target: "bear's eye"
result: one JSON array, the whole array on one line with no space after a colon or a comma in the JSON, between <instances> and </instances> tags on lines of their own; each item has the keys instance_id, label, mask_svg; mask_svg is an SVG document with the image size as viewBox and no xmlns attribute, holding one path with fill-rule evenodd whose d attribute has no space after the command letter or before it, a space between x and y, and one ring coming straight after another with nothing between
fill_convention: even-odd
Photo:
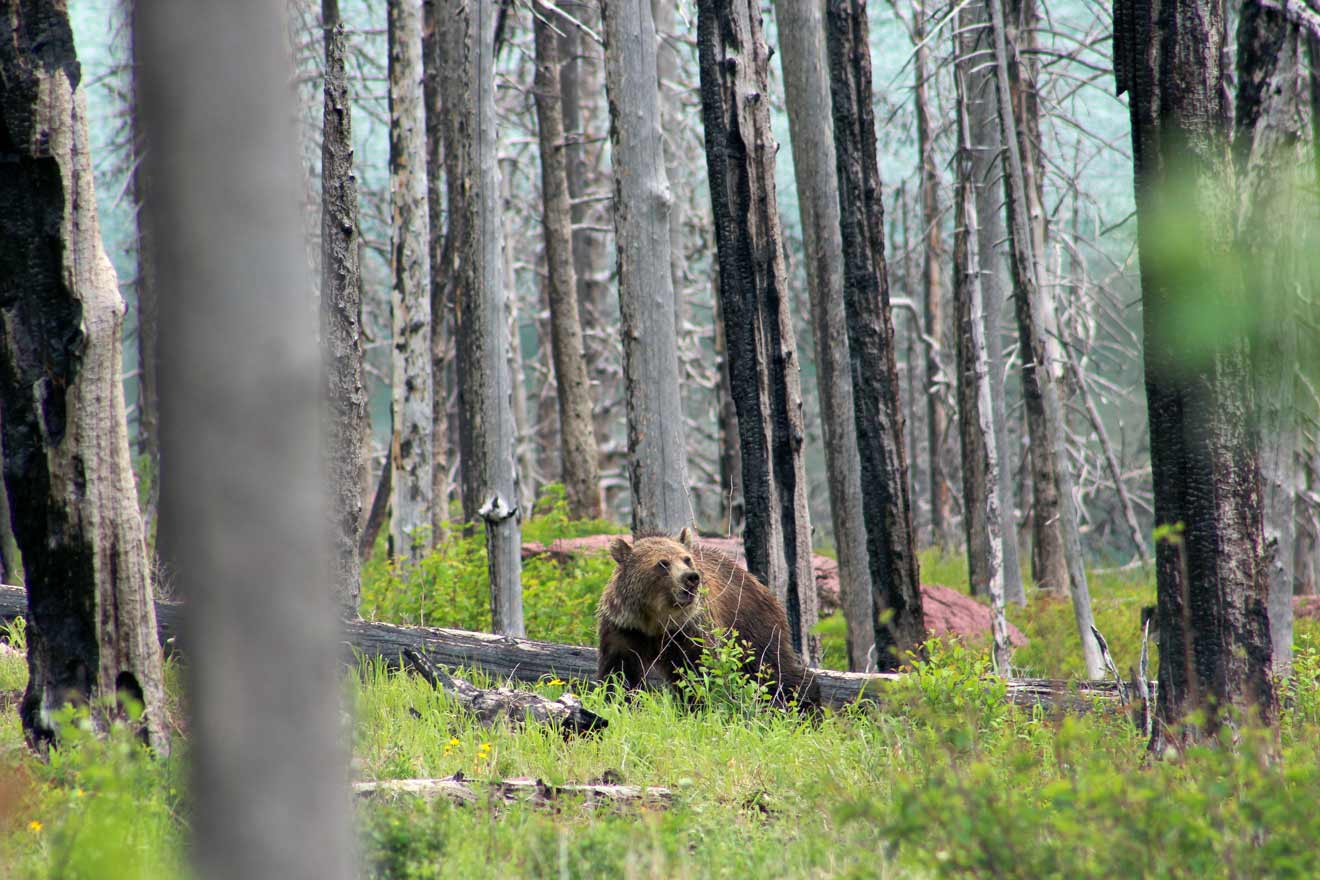
<instances>
[{"instance_id":1,"label":"bear's eye","mask_svg":"<svg viewBox=\"0 0 1320 880\"><path fill-rule=\"evenodd\" d=\"M657 568L664 571L669 571L669 564L668 560L663 559L657 562Z\"/></svg>"},{"instance_id":2,"label":"bear's eye","mask_svg":"<svg viewBox=\"0 0 1320 880\"><path fill-rule=\"evenodd\" d=\"M693 564L691 557L685 557L683 561L685 566L691 568Z\"/></svg>"}]
</instances>

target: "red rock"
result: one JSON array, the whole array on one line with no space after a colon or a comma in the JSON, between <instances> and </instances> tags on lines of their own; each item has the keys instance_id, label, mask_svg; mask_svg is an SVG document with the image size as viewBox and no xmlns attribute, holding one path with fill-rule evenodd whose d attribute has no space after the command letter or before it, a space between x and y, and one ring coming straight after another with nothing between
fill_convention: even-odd
<instances>
[{"instance_id":1,"label":"red rock","mask_svg":"<svg viewBox=\"0 0 1320 880\"><path fill-rule=\"evenodd\" d=\"M923 584L921 588L926 626L933 636L948 636L979 637L990 633L991 619L989 607L956 590L944 586ZM562 561L578 553L606 552L610 542L618 535L595 535L586 537L556 540L549 546L534 542L523 544L522 556L526 559L545 554ZM813 563L821 617L837 613L840 606L838 568L836 560L820 555L813 555ZM732 556L741 564L745 564L742 541L735 538L702 537L700 542ZM1320 597L1300 597L1295 601L1298 615L1320 618ZM1022 632L1009 624L1009 639L1016 648L1026 645L1028 641ZM1311 600L1305 614L1302 609L1307 600Z\"/></svg>"}]
</instances>

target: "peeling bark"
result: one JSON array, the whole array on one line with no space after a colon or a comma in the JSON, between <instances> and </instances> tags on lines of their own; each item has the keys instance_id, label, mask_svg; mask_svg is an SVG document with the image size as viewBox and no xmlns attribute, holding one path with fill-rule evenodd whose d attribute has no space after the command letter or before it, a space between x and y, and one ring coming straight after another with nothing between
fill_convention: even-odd
<instances>
[{"instance_id":1,"label":"peeling bark","mask_svg":"<svg viewBox=\"0 0 1320 880\"><path fill-rule=\"evenodd\" d=\"M152 587L127 435L121 348L124 308L114 271L101 241L88 136L86 98L64 3L32 2L0 10L0 201L0 394L4 473L14 533L23 556L28 594L27 623L29 681L20 710L24 733L41 747L58 736L53 714L66 704L127 691L145 706L144 737L159 752L169 752L159 645L156 641Z\"/></svg>"}]
</instances>

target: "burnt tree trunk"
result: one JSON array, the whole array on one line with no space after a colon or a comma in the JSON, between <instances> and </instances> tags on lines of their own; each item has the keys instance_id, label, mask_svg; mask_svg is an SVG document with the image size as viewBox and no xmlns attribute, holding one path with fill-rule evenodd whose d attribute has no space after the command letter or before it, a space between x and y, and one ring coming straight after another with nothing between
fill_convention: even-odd
<instances>
[{"instance_id":1,"label":"burnt tree trunk","mask_svg":"<svg viewBox=\"0 0 1320 880\"><path fill-rule=\"evenodd\" d=\"M1129 94L1139 227L1138 236L1143 302L1144 352L1156 528L1162 534L1156 550L1160 686L1153 749L1218 730L1233 709L1248 709L1268 724L1276 718L1268 611L1269 576L1263 553L1259 458L1254 433L1250 348L1240 326L1226 323L1194 340L1184 333L1187 311L1247 314L1243 279L1231 271L1204 273L1206 257L1219 258L1224 267L1233 242L1232 192L1233 173L1229 150L1229 111L1224 93L1223 0L1178 0L1167 6L1141 0L1118 0L1114 7L1117 92ZM1204 729L1189 725L1187 715L1204 710ZM1177 224L1176 240L1188 244L1170 247L1170 224Z\"/></svg>"},{"instance_id":2,"label":"burnt tree trunk","mask_svg":"<svg viewBox=\"0 0 1320 880\"><path fill-rule=\"evenodd\" d=\"M1298 29L1280 12L1247 3L1239 14L1237 36L1237 84L1234 149L1240 184L1237 233L1246 268L1259 295L1257 343L1253 349L1261 473L1263 524L1269 584L1269 611L1274 671L1283 678L1291 667L1293 632L1294 546L1298 537L1295 516L1298 434L1296 374L1299 358L1299 327L1305 326L1297 292L1314 290L1307 259L1301 256L1315 246L1305 231L1315 222L1314 195L1310 183L1310 153L1313 149L1305 123L1309 92Z\"/></svg>"},{"instance_id":3,"label":"burnt tree trunk","mask_svg":"<svg viewBox=\"0 0 1320 880\"><path fill-rule=\"evenodd\" d=\"M578 519L599 518L602 514L597 446L592 421L592 402L585 358L573 260L570 198L567 180L566 146L560 87L558 43L550 22L539 15L534 18L537 72L534 86L540 141L544 227L551 326L551 340L557 389L563 481L570 514Z\"/></svg>"},{"instance_id":4,"label":"burnt tree trunk","mask_svg":"<svg viewBox=\"0 0 1320 880\"><path fill-rule=\"evenodd\" d=\"M703 0L698 5L698 49L707 162L720 270L720 298L734 404L737 412L745 509L744 543L749 569L785 604L793 646L810 663L816 654L811 634L817 620L817 602L811 563L811 538L803 448L805 438L798 361L775 188L774 163L777 146L771 131L768 82L769 48L763 37L759 4L743 0Z\"/></svg>"},{"instance_id":5,"label":"burnt tree trunk","mask_svg":"<svg viewBox=\"0 0 1320 880\"><path fill-rule=\"evenodd\" d=\"M433 411L431 303L430 299L425 128L422 97L422 39L421 6L413 0L388 0L390 203L391 207L392 409L393 416L392 459L391 536L396 556L411 561L425 553L431 521L433 481L432 443Z\"/></svg>"},{"instance_id":6,"label":"burnt tree trunk","mask_svg":"<svg viewBox=\"0 0 1320 880\"><path fill-rule=\"evenodd\" d=\"M443 92L441 83L442 35L444 24L440 17L440 0L422 0L422 83L424 107L428 220L430 238L428 243L429 289L431 324L430 352L432 375L432 484L430 517L433 543L444 539L449 517L451 442L449 427L450 379L453 357L453 315L450 307L451 279L450 256L452 249L450 236L440 234L444 225L445 169Z\"/></svg>"},{"instance_id":7,"label":"burnt tree trunk","mask_svg":"<svg viewBox=\"0 0 1320 880\"><path fill-rule=\"evenodd\" d=\"M1050 466L1058 499L1058 526L1064 542L1067 581L1088 676L1097 679L1105 673L1100 647L1093 634L1093 622L1079 530L1079 517L1067 456L1064 414L1050 367L1045 297L1040 285L1041 260L1035 248L1037 242L1030 213L1034 197L1031 192L1032 179L1025 174L1023 156L1026 139L1014 112L1003 0L988 0L994 43L994 53L1000 123L1004 145L1004 187L1015 293L1014 297L1019 326L1025 329L1023 360L1035 366L1023 372L1024 396L1036 396L1041 407L1043 444L1033 442L1032 459Z\"/></svg>"},{"instance_id":8,"label":"burnt tree trunk","mask_svg":"<svg viewBox=\"0 0 1320 880\"><path fill-rule=\"evenodd\" d=\"M497 149L494 64L495 9L490 0L446 0L445 17L446 117L448 121L446 150L462 176L449 182L449 205L457 278L457 327L460 351L465 511L470 503L484 523L494 631L508 636L525 633L522 602L520 541L522 509L515 458L517 437L512 408L513 391L507 297L503 264L504 242Z\"/></svg>"},{"instance_id":9,"label":"burnt tree trunk","mask_svg":"<svg viewBox=\"0 0 1320 880\"><path fill-rule=\"evenodd\" d=\"M336 0L322 0L325 55L322 154L322 244L321 325L327 388L325 450L334 550L334 584L341 612L349 617L357 615L361 584L362 480L367 422L367 393L364 386L357 192L351 134L351 110L345 66L346 39Z\"/></svg>"},{"instance_id":10,"label":"burnt tree trunk","mask_svg":"<svg viewBox=\"0 0 1320 880\"><path fill-rule=\"evenodd\" d=\"M836 146L844 263L844 288L869 559L872 582L877 663L882 671L903 663L908 652L921 652L926 633L919 591L918 566L909 504L904 436L884 250L882 192L877 163L867 12L864 0L829 0L827 7L827 37Z\"/></svg>"},{"instance_id":11,"label":"burnt tree trunk","mask_svg":"<svg viewBox=\"0 0 1320 880\"><path fill-rule=\"evenodd\" d=\"M53 713L68 702L127 691L143 703L145 739L160 752L169 752L160 651L156 639L150 575L127 434L121 348L124 307L113 268L101 242L88 135L86 97L64 3L34 2L0 9L0 231L0 421L3 425L4 477L15 536L23 556L28 594L28 684L19 712L28 740L43 746L58 736Z\"/></svg>"},{"instance_id":12,"label":"burnt tree trunk","mask_svg":"<svg viewBox=\"0 0 1320 880\"><path fill-rule=\"evenodd\" d=\"M680 394L669 218L672 200L664 164L660 127L655 31L649 2L606 0L602 3L607 89L610 110L614 171L614 207L627 407L629 465L632 494L632 523L634 531L675 533L691 522L683 412Z\"/></svg>"},{"instance_id":13,"label":"burnt tree trunk","mask_svg":"<svg viewBox=\"0 0 1320 880\"><path fill-rule=\"evenodd\" d=\"M992 421L1001 458L1000 511L1003 519L1005 592L1008 602L1025 603L1018 548L1005 391L1006 367L1003 351L1002 315L1004 302L1004 277L1000 256L1004 239L1002 169L1003 142L1000 135L993 67L984 62L992 47L987 8L982 0L974 0L958 14L954 42L957 70L962 82L969 127L969 172L974 204L977 264L955 271L955 284L967 281L967 272L977 272L984 304L985 341L991 378ZM964 532L966 537L970 587L974 595L985 595L989 578L987 564L989 549L984 543L987 526L983 520L989 504L985 491L983 438L976 428L976 418L959 419L964 495ZM959 413L975 413L974 381L960 376ZM968 353L970 342L960 318L957 345L964 366L973 362Z\"/></svg>"},{"instance_id":14,"label":"burnt tree trunk","mask_svg":"<svg viewBox=\"0 0 1320 880\"><path fill-rule=\"evenodd\" d=\"M833 530L838 556L841 605L847 623L849 668L857 672L874 669L871 583L863 518L859 459L843 297L842 247L834 141L825 53L822 9L817 4L788 0L777 0L775 7L799 208L801 216L816 360L816 371Z\"/></svg>"}]
</instances>

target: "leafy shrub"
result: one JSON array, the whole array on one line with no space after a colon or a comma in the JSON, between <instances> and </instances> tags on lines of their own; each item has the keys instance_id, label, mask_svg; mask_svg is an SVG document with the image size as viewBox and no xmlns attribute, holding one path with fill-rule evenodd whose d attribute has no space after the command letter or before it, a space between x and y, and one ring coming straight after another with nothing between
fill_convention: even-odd
<instances>
[{"instance_id":1,"label":"leafy shrub","mask_svg":"<svg viewBox=\"0 0 1320 880\"><path fill-rule=\"evenodd\" d=\"M690 704L711 711L743 718L750 717L770 705L773 697L772 684L766 674L759 669L754 676L745 671L754 656L751 644L738 639L736 632L712 634L703 644L697 667L680 669L676 686L678 691Z\"/></svg>"}]
</instances>

